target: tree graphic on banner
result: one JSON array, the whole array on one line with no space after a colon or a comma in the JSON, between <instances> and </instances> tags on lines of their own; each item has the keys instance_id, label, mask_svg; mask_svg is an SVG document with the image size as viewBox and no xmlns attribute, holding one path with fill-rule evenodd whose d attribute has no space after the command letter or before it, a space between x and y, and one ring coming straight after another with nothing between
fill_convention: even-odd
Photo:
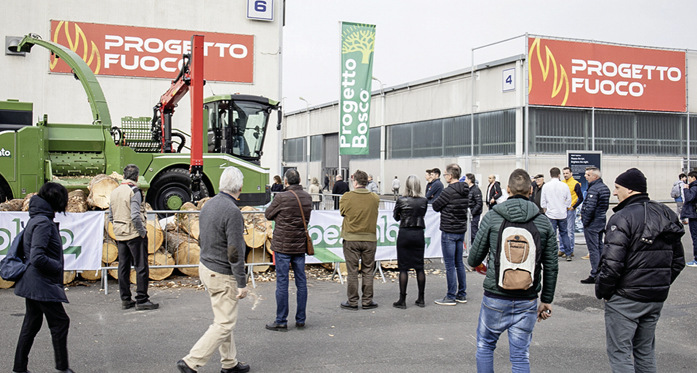
<instances>
[{"instance_id":1,"label":"tree graphic on banner","mask_svg":"<svg viewBox=\"0 0 697 373\"><path fill-rule=\"evenodd\" d=\"M350 27L346 32L342 46L342 54L345 54L355 52L362 52L362 64L368 64L371 53L374 51L375 33L372 31L359 28L361 25Z\"/></svg>"}]
</instances>

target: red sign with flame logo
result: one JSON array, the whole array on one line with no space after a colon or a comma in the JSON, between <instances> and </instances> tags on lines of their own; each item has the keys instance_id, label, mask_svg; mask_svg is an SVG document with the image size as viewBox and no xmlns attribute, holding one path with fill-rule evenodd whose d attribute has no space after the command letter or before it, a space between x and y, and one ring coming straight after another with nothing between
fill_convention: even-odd
<instances>
[{"instance_id":1,"label":"red sign with flame logo","mask_svg":"<svg viewBox=\"0 0 697 373\"><path fill-rule=\"evenodd\" d=\"M173 79L181 68L182 54L191 52L191 37L195 34L204 35L205 44L204 55L205 79L214 81L253 83L254 49L254 36L193 31L74 22L51 20L51 41L65 46L77 53L90 67L96 75L106 75L161 78ZM63 61L51 56L50 71L70 73L72 69Z\"/></svg>"},{"instance_id":2,"label":"red sign with flame logo","mask_svg":"<svg viewBox=\"0 0 697 373\"><path fill-rule=\"evenodd\" d=\"M568 106L682 112L686 111L686 56L683 52L547 39L530 38L528 44L528 82L529 104L535 105Z\"/></svg>"}]
</instances>

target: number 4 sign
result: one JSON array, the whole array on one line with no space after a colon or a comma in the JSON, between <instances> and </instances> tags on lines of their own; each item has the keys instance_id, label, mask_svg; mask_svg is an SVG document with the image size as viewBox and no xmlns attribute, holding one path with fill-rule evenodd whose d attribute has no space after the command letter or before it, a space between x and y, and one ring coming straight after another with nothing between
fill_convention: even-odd
<instances>
[{"instance_id":1,"label":"number 4 sign","mask_svg":"<svg viewBox=\"0 0 697 373\"><path fill-rule=\"evenodd\" d=\"M274 0L247 0L247 18L251 19L267 21L273 21L274 16L273 11L273 6Z\"/></svg>"},{"instance_id":2,"label":"number 4 sign","mask_svg":"<svg viewBox=\"0 0 697 373\"><path fill-rule=\"evenodd\" d=\"M511 91L515 90L515 68L513 68L509 69L503 70L503 84L502 89L505 93L507 91Z\"/></svg>"}]
</instances>

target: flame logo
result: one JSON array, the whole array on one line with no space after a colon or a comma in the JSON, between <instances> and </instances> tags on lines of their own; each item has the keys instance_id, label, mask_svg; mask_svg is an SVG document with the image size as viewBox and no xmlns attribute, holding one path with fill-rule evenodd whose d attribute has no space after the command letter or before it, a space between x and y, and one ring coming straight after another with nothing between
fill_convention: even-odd
<instances>
[{"instance_id":1,"label":"flame logo","mask_svg":"<svg viewBox=\"0 0 697 373\"><path fill-rule=\"evenodd\" d=\"M546 45L544 48L544 62L543 59L542 46L539 38L536 38L530 46L529 51L528 66L529 95L533 87L533 61L537 61L537 66L542 77L540 83L544 86L543 82L551 83L551 98L556 98L564 89L564 96L560 106L565 106L569 95L569 79L565 69L562 65L558 65L553 54ZM548 82L550 69L553 69L553 81Z\"/></svg>"},{"instance_id":2,"label":"flame logo","mask_svg":"<svg viewBox=\"0 0 697 373\"><path fill-rule=\"evenodd\" d=\"M60 21L53 33L52 38L53 42L58 43L67 47L73 51L81 57L95 74L99 73L101 66L101 57L97 45L92 41L88 41L84 32L80 26L76 23L72 23L65 21ZM52 55L49 69L53 71L59 59Z\"/></svg>"}]
</instances>

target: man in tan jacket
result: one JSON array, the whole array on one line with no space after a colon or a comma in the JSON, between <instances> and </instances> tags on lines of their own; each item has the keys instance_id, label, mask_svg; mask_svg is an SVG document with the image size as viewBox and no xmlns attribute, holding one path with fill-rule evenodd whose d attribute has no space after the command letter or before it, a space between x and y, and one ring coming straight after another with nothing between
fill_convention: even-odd
<instances>
[{"instance_id":1,"label":"man in tan jacket","mask_svg":"<svg viewBox=\"0 0 697 373\"><path fill-rule=\"evenodd\" d=\"M369 309L378 308L377 303L373 302L373 280L375 265L375 257L377 244L376 227L378 214L379 196L367 190L368 174L358 169L351 177L354 190L343 195L340 201L340 214L344 217L342 225L341 236L343 240L343 249L347 270L347 289L348 301L341 303L341 308L351 310L357 310L359 298L358 287L358 268L359 260L361 261L362 291L362 309Z\"/></svg>"},{"instance_id":2,"label":"man in tan jacket","mask_svg":"<svg viewBox=\"0 0 697 373\"><path fill-rule=\"evenodd\" d=\"M109 211L109 220L112 224L118 247L118 259L119 289L122 302L122 309L129 309L134 307L138 310L150 310L159 308L159 304L151 302L147 293L149 277L149 270L147 258L147 246L148 242L147 235L145 210L142 192L136 184L140 170L135 164L129 164L124 169L124 178L122 184L111 193ZM135 267L137 281L135 302L131 299L130 280L131 264Z\"/></svg>"}]
</instances>

